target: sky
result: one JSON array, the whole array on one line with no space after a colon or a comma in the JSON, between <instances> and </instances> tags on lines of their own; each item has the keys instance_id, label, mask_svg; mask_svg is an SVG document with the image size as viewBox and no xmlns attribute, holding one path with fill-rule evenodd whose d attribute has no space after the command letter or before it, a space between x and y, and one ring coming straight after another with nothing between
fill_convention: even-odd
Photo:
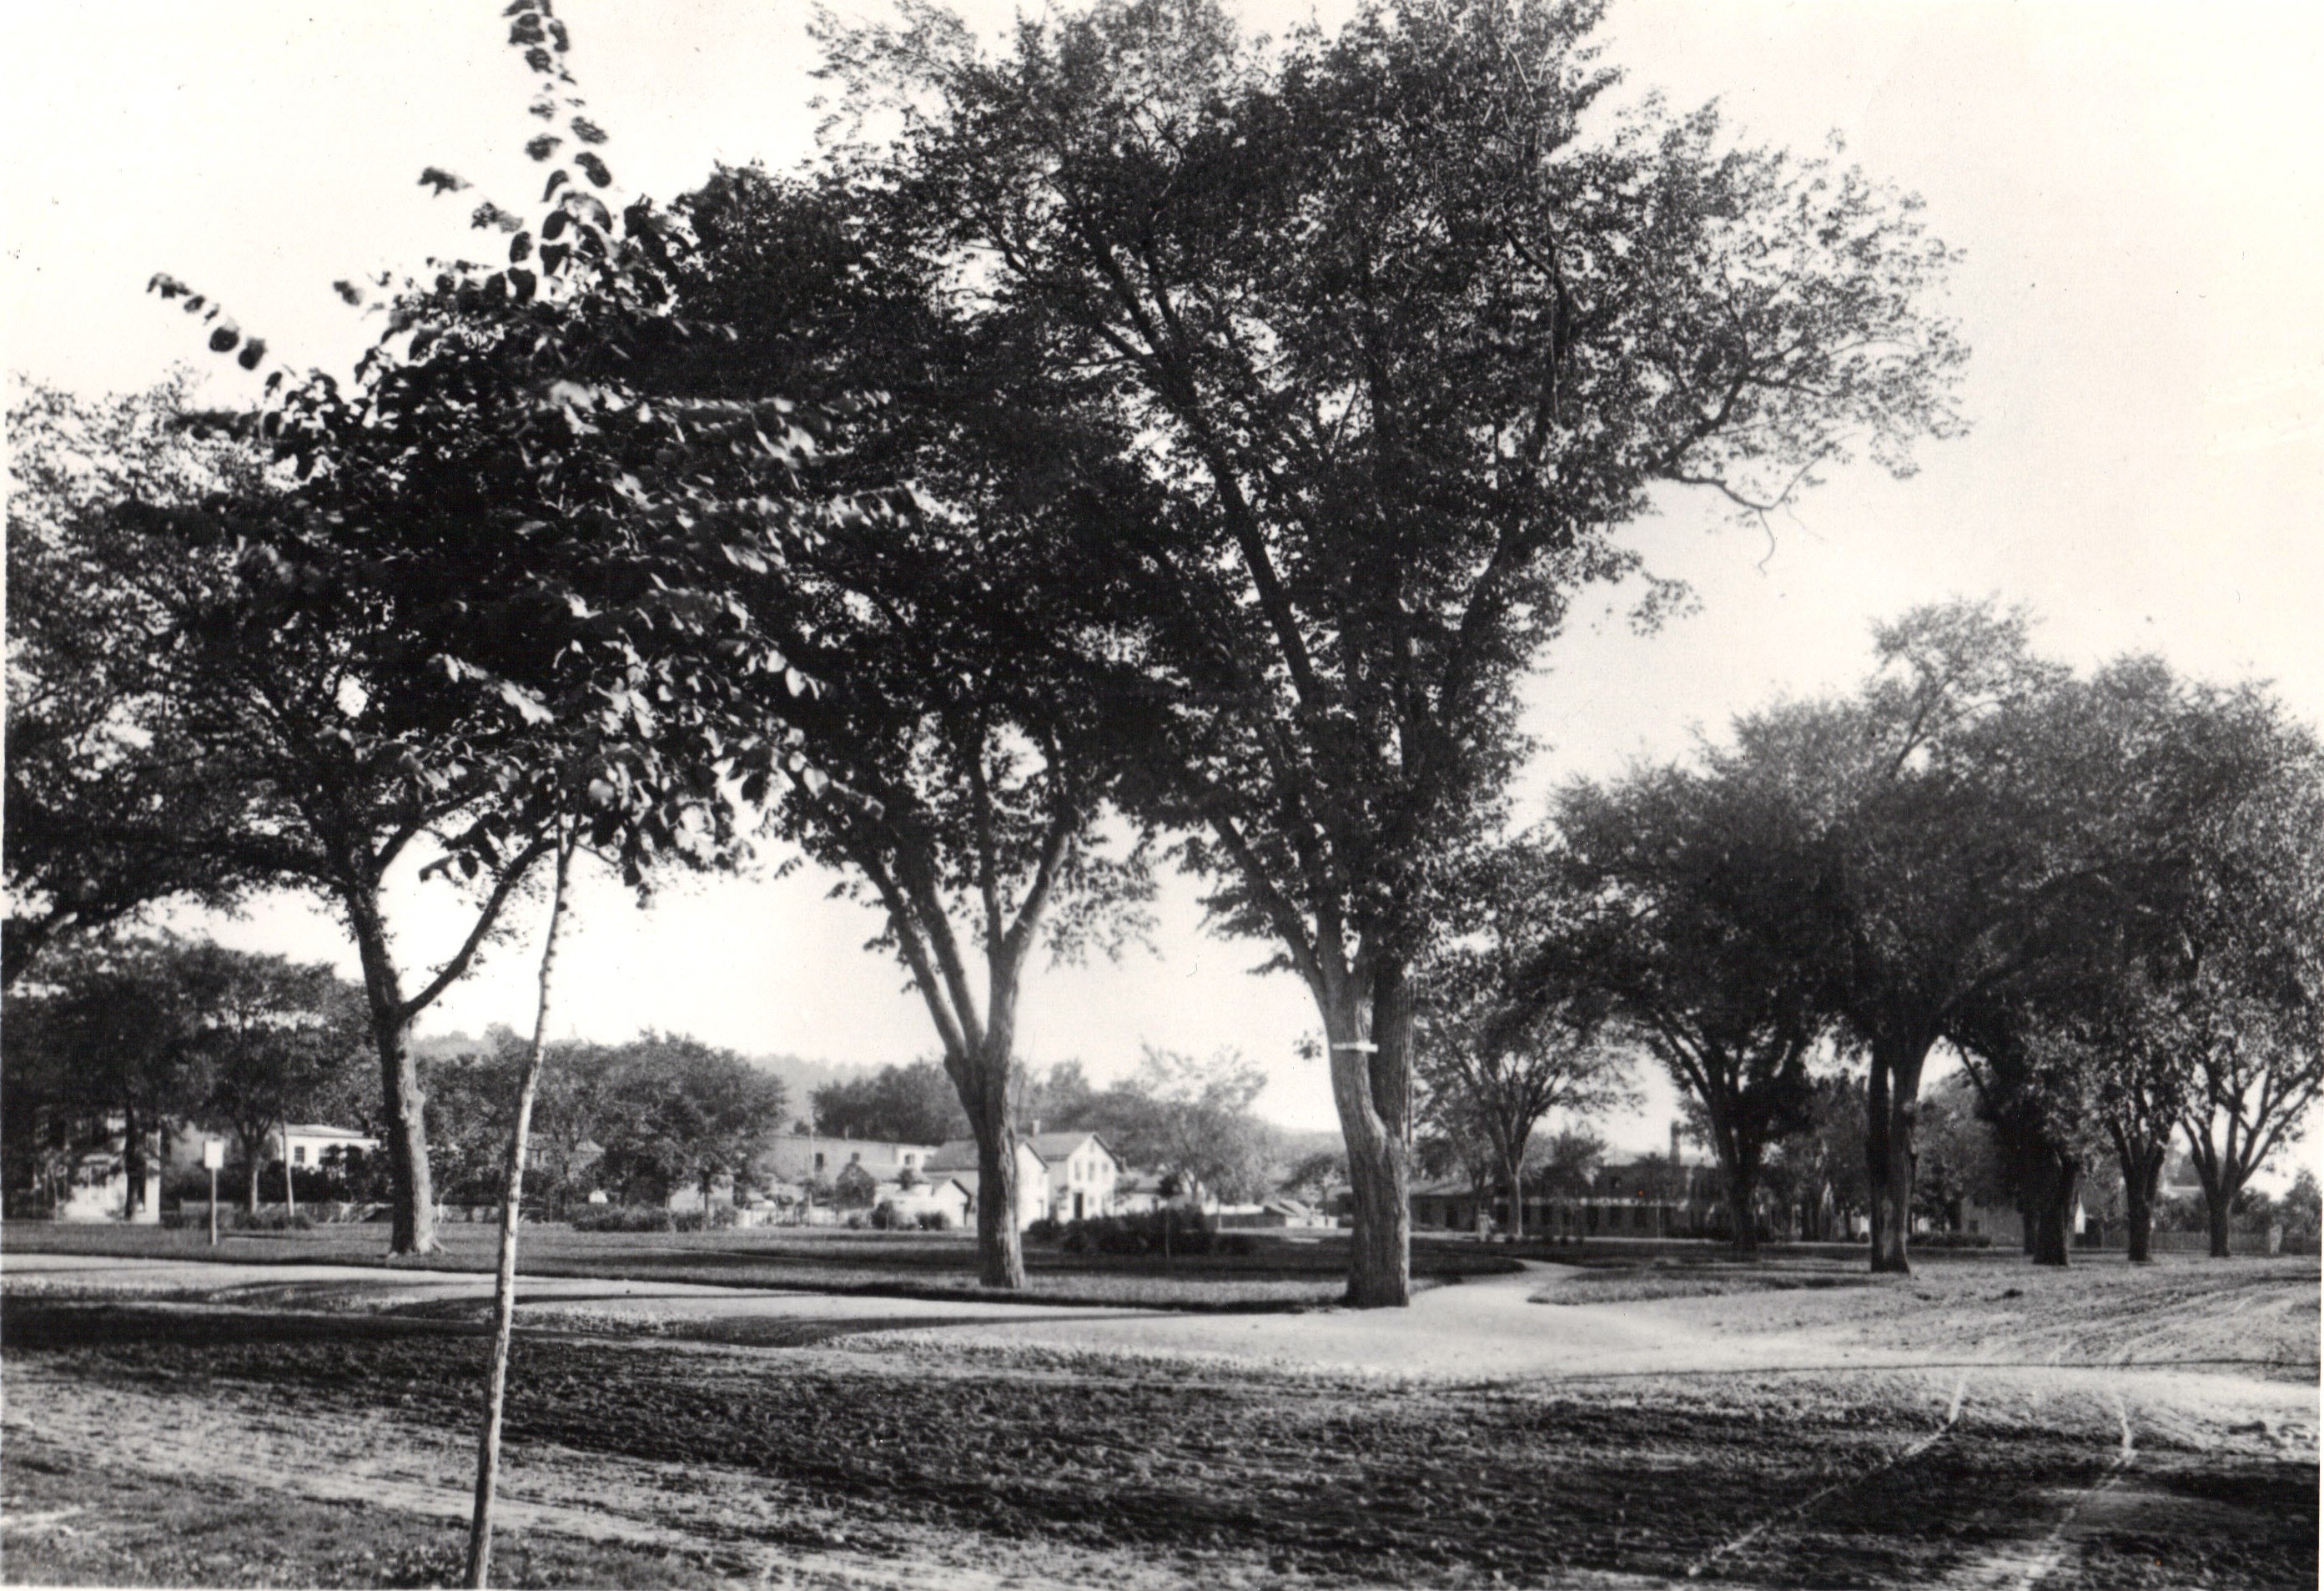
<instances>
[{"instance_id":1,"label":"sky","mask_svg":"<svg viewBox=\"0 0 2324 1591\"><path fill-rule=\"evenodd\" d=\"M1963 593L2029 605L2045 650L2080 667L2139 650L2209 680L2267 679L2306 721L2323 720L2324 313L2316 287L2324 201L2324 6L2255 5L1614 0L1600 32L1610 61L1680 107L1717 98L1739 138L1811 151L1840 134L1849 161L1924 199L1930 229L1964 252L1944 304L1973 351L1961 394L1969 433L1924 449L1914 477L1844 468L1765 530L1738 530L1707 503L1675 493L1628 533L1655 573L1691 583L1698 606L1648 637L1631 632L1621 591L1585 602L1527 693L1527 726L1546 744L1517 789L1526 820L1562 780L1674 756L1755 704L1848 688L1869 665L1869 625L1919 603ZM330 282L462 251L474 198L432 201L415 179L432 163L516 202L540 176L521 156L527 82L490 0L122 2L102 10L8 6L0 23L0 113L10 156L0 173L0 355L9 370L88 393L150 385L175 361L205 368L222 399L252 395L143 285L157 270L196 285L293 363L343 366L374 328L333 295ZM557 1032L615 1039L651 1025L742 1050L875 1065L932 1053L932 1030L895 965L865 949L877 921L807 870L672 884L646 911L609 878L586 883L563 953ZM625 190L669 198L722 162L789 169L813 153L817 87L804 4L566 0L574 68ZM1193 884L1171 882L1152 945L1113 963L1038 970L1026 992L1019 1051L1036 1066L1075 1057L1099 1079L1128 1074L1146 1043L1203 1055L1232 1047L1268 1069L1261 1109L1294 1126L1333 1124L1323 1065L1297 1056L1314 1016L1289 976L1252 976L1265 947L1206 935ZM424 1031L529 1025L538 912L517 914L509 938L421 1023ZM354 965L337 921L300 900L266 899L234 920L195 923L230 944ZM438 960L458 937L448 902L408 882L393 899L410 960ZM1253 32L1343 16L1349 8L1250 0L1238 12ZM1663 1086L1609 1133L1625 1149L1662 1142L1672 1105ZM1011 6L973 0L963 12L985 28L1006 25Z\"/></svg>"}]
</instances>

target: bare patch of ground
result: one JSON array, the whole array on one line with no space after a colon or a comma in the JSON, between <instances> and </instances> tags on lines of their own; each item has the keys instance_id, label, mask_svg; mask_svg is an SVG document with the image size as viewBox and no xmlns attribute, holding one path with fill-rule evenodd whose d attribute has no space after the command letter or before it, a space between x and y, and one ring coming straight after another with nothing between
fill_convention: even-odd
<instances>
[{"instance_id":1,"label":"bare patch of ground","mask_svg":"<svg viewBox=\"0 0 2324 1591\"><path fill-rule=\"evenodd\" d=\"M1703 1334L1735 1338L1800 1337L1849 1349L1999 1362L2211 1368L2312 1384L2317 1379L2319 1298L2318 1263L2314 1258L2219 1261L2174 1254L2140 1267L2106 1254L2062 1269L2036 1266L2014 1258L1922 1261L1911 1277L1873 1276L1860 1269L1812 1262L1765 1266L1650 1265L1610 1270L1562 1268L1534 1296L1538 1302L1566 1306L1649 1302L1648 1315Z\"/></svg>"}]
</instances>

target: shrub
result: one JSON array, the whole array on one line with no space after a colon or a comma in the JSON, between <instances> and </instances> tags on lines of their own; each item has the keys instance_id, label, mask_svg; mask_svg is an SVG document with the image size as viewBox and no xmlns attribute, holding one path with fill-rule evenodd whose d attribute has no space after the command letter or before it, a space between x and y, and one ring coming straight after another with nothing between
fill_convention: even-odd
<instances>
[{"instance_id":1,"label":"shrub","mask_svg":"<svg viewBox=\"0 0 2324 1591\"><path fill-rule=\"evenodd\" d=\"M1986 1248L1992 1246L1992 1237L1986 1233L1942 1232L1914 1235L1910 1240L1910 1247L1941 1250Z\"/></svg>"},{"instance_id":2,"label":"shrub","mask_svg":"<svg viewBox=\"0 0 2324 1591\"><path fill-rule=\"evenodd\" d=\"M1159 1209L1133 1215L1086 1218L1064 1226L1056 1242L1065 1252L1137 1256L1171 1254L1203 1256L1216 1254L1244 1254L1253 1252L1250 1239L1240 1235L1216 1233L1195 1210L1167 1205Z\"/></svg>"},{"instance_id":3,"label":"shrub","mask_svg":"<svg viewBox=\"0 0 2324 1591\"><path fill-rule=\"evenodd\" d=\"M882 1200L870 1213L870 1225L875 1229L885 1231L899 1229L906 1225L906 1218L892 1200Z\"/></svg>"},{"instance_id":4,"label":"shrub","mask_svg":"<svg viewBox=\"0 0 2324 1591\"><path fill-rule=\"evenodd\" d=\"M575 1211L570 1223L575 1231L629 1233L665 1232L679 1230L670 1210L658 1206L607 1204L584 1207Z\"/></svg>"},{"instance_id":5,"label":"shrub","mask_svg":"<svg viewBox=\"0 0 2324 1591\"><path fill-rule=\"evenodd\" d=\"M732 1228L736 1226L739 1218L733 1206L714 1206L707 1208L669 1213L669 1231L689 1233Z\"/></svg>"},{"instance_id":6,"label":"shrub","mask_svg":"<svg viewBox=\"0 0 2324 1591\"><path fill-rule=\"evenodd\" d=\"M867 1217L862 1210L854 1210L846 1214L844 1222L844 1227L849 1230L863 1230L867 1224Z\"/></svg>"},{"instance_id":7,"label":"shrub","mask_svg":"<svg viewBox=\"0 0 2324 1591\"><path fill-rule=\"evenodd\" d=\"M953 1219L949 1212L940 1209L930 1209L919 1212L917 1220L919 1230L927 1231L947 1231L953 1226Z\"/></svg>"},{"instance_id":8,"label":"shrub","mask_svg":"<svg viewBox=\"0 0 2324 1591\"><path fill-rule=\"evenodd\" d=\"M197 1167L165 1170L162 1180L161 1197L165 1207L186 1201L208 1202L210 1187L209 1174L206 1170ZM236 1190L231 1182L221 1178L222 1193L230 1195Z\"/></svg>"},{"instance_id":9,"label":"shrub","mask_svg":"<svg viewBox=\"0 0 2324 1591\"><path fill-rule=\"evenodd\" d=\"M1047 1245L1057 1244L1064 1230L1060 1223L1052 1217L1044 1216L1030 1223L1025 1227L1021 1236L1025 1242Z\"/></svg>"},{"instance_id":10,"label":"shrub","mask_svg":"<svg viewBox=\"0 0 2324 1591\"><path fill-rule=\"evenodd\" d=\"M317 1222L306 1209L291 1210L283 1206L263 1206L256 1211L233 1211L233 1226L238 1230L261 1231L301 1231L312 1229Z\"/></svg>"}]
</instances>

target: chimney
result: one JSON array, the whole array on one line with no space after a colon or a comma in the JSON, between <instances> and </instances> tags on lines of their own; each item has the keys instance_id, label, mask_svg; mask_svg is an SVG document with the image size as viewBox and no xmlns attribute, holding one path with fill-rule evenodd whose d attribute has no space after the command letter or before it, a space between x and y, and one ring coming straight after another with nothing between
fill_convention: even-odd
<instances>
[{"instance_id":1,"label":"chimney","mask_svg":"<svg viewBox=\"0 0 2324 1591\"><path fill-rule=\"evenodd\" d=\"M1032 1119L1030 1128L1030 1135L1039 1136L1041 1130L1041 1119L1037 1117Z\"/></svg>"}]
</instances>

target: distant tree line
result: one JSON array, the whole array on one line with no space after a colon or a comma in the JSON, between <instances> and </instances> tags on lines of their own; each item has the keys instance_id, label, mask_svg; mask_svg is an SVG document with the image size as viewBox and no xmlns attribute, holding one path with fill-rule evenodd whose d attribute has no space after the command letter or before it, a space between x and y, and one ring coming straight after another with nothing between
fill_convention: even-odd
<instances>
[{"instance_id":1,"label":"distant tree line","mask_svg":"<svg viewBox=\"0 0 2324 1591\"><path fill-rule=\"evenodd\" d=\"M2132 1256L2148 1257L2159 1179L2175 1141L2201 1179L2212 1253L2224 1255L2250 1179L2297 1132L2324 1083L2324 754L2264 688L2190 682L2151 656L2127 656L2080 676L2031 650L2026 615L1962 600L1917 610L1877 632L1879 670L1852 695L1764 708L1687 761L1568 787L1546 825L1483 860L1475 930L1445 949L1423 1031L1437 1121L1485 1144L1512 1186L1533 1126L1553 1105L1582 1104L1617 1076L1624 1051L1652 1055L1681 1090L1718 1162L1739 1244L1752 1244L1754 1199L1774 1172L1790 1179L1825 1128L1832 1068L1861 1075L1863 1173L1875 1269L1904 1270L1912 1220L1964 1175L1999 1188L2019 1208L2036 1258L2064 1264L2080 1186L2103 1160L2119 1179ZM1940 1051L1957 1059L1982 1133L1927 1141L1922 1076ZM1830 1195L1849 1203L1834 1155L1820 1172Z\"/></svg>"},{"instance_id":2,"label":"distant tree line","mask_svg":"<svg viewBox=\"0 0 2324 1591\"><path fill-rule=\"evenodd\" d=\"M377 1137L381 1107L362 992L329 969L180 937L83 936L43 958L38 970L8 991L0 1017L0 1152L11 1197L33 1194L52 1204L82 1153L120 1141L133 1202L143 1198L149 1141L192 1126L228 1142L233 1189L254 1208L285 1197L281 1177L295 1175L300 1198L383 1202L389 1190L385 1158L300 1168L278 1165L283 1128L312 1122ZM537 1103L531 1207L558 1215L600 1190L621 1202L666 1203L673 1193L733 1179L747 1189L768 1142L783 1129L788 1104L782 1082L734 1054L683 1036L648 1032L626 1043L557 1045ZM417 1043L418 1066L443 1202L478 1206L499 1200L525 1041L498 1027L480 1044Z\"/></svg>"}]
</instances>

